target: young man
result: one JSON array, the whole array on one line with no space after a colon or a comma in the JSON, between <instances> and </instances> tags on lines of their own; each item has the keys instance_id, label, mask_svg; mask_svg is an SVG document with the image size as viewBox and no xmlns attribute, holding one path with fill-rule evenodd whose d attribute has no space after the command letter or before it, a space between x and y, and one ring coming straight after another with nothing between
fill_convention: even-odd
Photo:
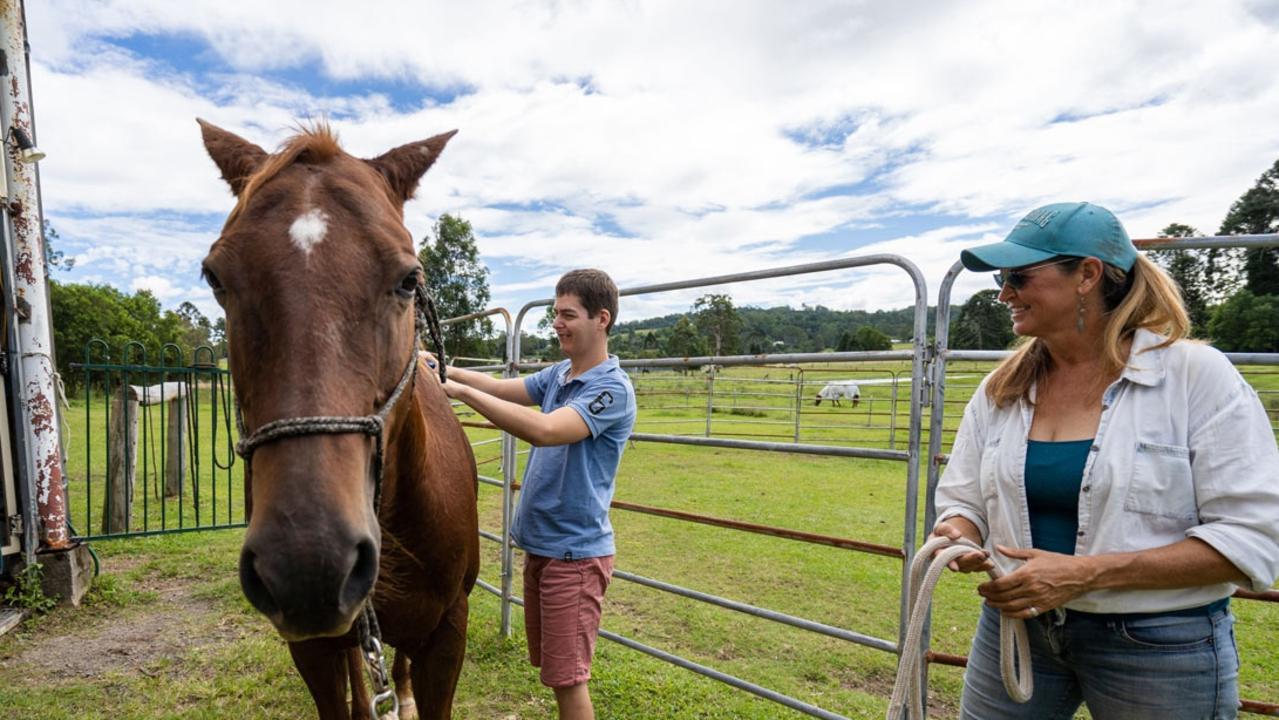
<instances>
[{"instance_id":1,"label":"young man","mask_svg":"<svg viewBox=\"0 0 1279 720\"><path fill-rule=\"evenodd\" d=\"M600 618L602 597L611 579L615 549L608 513L619 461L635 421L636 405L632 384L614 356L608 354L608 336L617 314L618 289L606 273L585 268L567 273L557 282L553 328L567 359L523 379L498 379L483 373L450 368L445 389L449 396L464 402L499 427L532 445L512 528L514 540L526 553L524 572L525 623L531 664L540 667L540 681L554 690L561 720L593 719L594 715L587 684ZM539 404L541 413L526 406Z\"/></svg>"}]
</instances>

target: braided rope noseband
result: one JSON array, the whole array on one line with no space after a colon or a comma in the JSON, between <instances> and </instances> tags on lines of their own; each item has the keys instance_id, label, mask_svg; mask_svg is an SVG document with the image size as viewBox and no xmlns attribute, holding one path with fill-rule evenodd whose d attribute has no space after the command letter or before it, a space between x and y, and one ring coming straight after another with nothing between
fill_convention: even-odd
<instances>
[{"instance_id":1,"label":"braided rope noseband","mask_svg":"<svg viewBox=\"0 0 1279 720\"><path fill-rule=\"evenodd\" d=\"M241 438L236 445L236 451L245 461L247 470L250 465L253 452L261 446L286 438L322 434L362 434L372 436L376 442L372 472L375 480L373 504L375 512L380 508L384 454L384 430L387 418L414 377L417 365L416 340L408 363L398 383L380 410L370 416L316 416L280 419L267 423L245 438L242 416L237 411L237 417Z\"/></svg>"}]
</instances>

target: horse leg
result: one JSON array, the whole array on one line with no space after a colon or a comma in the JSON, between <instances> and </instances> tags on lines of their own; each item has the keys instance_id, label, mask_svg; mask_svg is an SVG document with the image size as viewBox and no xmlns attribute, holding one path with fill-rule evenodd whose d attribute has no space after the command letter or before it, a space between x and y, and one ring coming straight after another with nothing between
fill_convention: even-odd
<instances>
[{"instance_id":1,"label":"horse leg","mask_svg":"<svg viewBox=\"0 0 1279 720\"><path fill-rule=\"evenodd\" d=\"M351 720L346 698L347 686L347 652L335 648L330 640L310 640L289 643L289 649L295 664L314 700L320 720Z\"/></svg>"},{"instance_id":2,"label":"horse leg","mask_svg":"<svg viewBox=\"0 0 1279 720\"><path fill-rule=\"evenodd\" d=\"M462 595L457 602L443 613L440 622L427 640L418 649L411 659L410 670L418 711L422 720L449 720L452 716L453 697L464 659L468 613L468 598Z\"/></svg>"},{"instance_id":3,"label":"horse leg","mask_svg":"<svg viewBox=\"0 0 1279 720\"><path fill-rule=\"evenodd\" d=\"M351 691L351 698L350 703L352 720L374 720L371 715L370 708L371 700L364 677L364 661L361 649L356 645L346 651L346 663Z\"/></svg>"},{"instance_id":4,"label":"horse leg","mask_svg":"<svg viewBox=\"0 0 1279 720\"><path fill-rule=\"evenodd\" d=\"M399 720L417 720L418 716L410 678L410 661L407 653L397 650L392 670L392 676L399 704Z\"/></svg>"}]
</instances>

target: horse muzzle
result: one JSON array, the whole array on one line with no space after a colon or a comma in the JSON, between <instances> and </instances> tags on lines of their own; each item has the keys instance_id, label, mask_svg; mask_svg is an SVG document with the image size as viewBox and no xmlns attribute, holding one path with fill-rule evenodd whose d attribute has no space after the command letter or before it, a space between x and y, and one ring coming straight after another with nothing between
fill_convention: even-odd
<instances>
[{"instance_id":1,"label":"horse muzzle","mask_svg":"<svg viewBox=\"0 0 1279 720\"><path fill-rule=\"evenodd\" d=\"M297 540L292 543L250 531L241 553L239 571L242 590L252 605L269 619L284 638L291 642L320 637L340 636L346 633L372 589L378 573L379 552L376 540L367 536L345 542Z\"/></svg>"}]
</instances>

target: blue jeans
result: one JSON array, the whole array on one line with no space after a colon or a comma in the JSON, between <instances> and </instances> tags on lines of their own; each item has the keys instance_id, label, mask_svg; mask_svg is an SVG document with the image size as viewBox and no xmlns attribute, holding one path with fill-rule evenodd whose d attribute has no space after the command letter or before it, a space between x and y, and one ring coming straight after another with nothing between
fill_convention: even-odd
<instances>
[{"instance_id":1,"label":"blue jeans","mask_svg":"<svg viewBox=\"0 0 1279 720\"><path fill-rule=\"evenodd\" d=\"M1237 717L1239 661L1233 633L1233 619L1227 608L1198 616L1149 616L1133 618L1054 611L1028 622L1035 688L1031 700L1019 705L1008 696L1000 676L999 645L999 612L984 605L965 674L960 716L966 720L1070 720L1083 701L1095 720L1152 720L1231 719Z\"/></svg>"}]
</instances>

